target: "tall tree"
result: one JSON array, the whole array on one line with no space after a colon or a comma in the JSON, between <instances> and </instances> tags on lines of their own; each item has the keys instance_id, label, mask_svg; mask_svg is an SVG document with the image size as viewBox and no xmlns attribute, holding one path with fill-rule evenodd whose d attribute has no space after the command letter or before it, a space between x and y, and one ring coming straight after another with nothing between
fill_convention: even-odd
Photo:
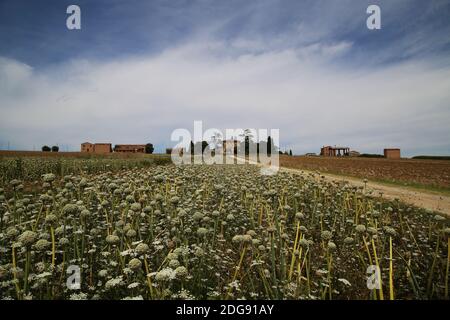
<instances>
[{"instance_id":1,"label":"tall tree","mask_svg":"<svg viewBox=\"0 0 450 320\"><path fill-rule=\"evenodd\" d=\"M192 140L191 139L190 146L190 151L191 155L194 155L194 150L195 146Z\"/></svg>"},{"instance_id":2,"label":"tall tree","mask_svg":"<svg viewBox=\"0 0 450 320\"><path fill-rule=\"evenodd\" d=\"M145 153L150 154L152 154L154 151L154 147L152 143L147 143L145 147Z\"/></svg>"}]
</instances>

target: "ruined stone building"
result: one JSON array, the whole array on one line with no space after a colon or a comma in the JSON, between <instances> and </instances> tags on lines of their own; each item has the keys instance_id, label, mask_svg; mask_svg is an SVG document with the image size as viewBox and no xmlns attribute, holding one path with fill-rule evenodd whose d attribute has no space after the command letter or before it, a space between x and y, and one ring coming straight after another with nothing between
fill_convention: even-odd
<instances>
[{"instance_id":1,"label":"ruined stone building","mask_svg":"<svg viewBox=\"0 0 450 320\"><path fill-rule=\"evenodd\" d=\"M401 153L399 148L386 148L388 149L384 149L384 157L390 159L400 159L401 157Z\"/></svg>"},{"instance_id":2,"label":"ruined stone building","mask_svg":"<svg viewBox=\"0 0 450 320\"><path fill-rule=\"evenodd\" d=\"M321 150L320 155L323 156L329 157L344 156L349 156L350 154L350 148L346 147L339 147L325 146L321 148Z\"/></svg>"},{"instance_id":3,"label":"ruined stone building","mask_svg":"<svg viewBox=\"0 0 450 320\"><path fill-rule=\"evenodd\" d=\"M89 142L85 142L81 144L81 152L90 153L103 154L112 152L112 144L110 143L96 143L94 144Z\"/></svg>"},{"instance_id":4,"label":"ruined stone building","mask_svg":"<svg viewBox=\"0 0 450 320\"><path fill-rule=\"evenodd\" d=\"M120 145L115 145L114 150L114 152L125 153L145 153L145 147L147 147L143 144L118 144Z\"/></svg>"},{"instance_id":5,"label":"ruined stone building","mask_svg":"<svg viewBox=\"0 0 450 320\"><path fill-rule=\"evenodd\" d=\"M87 153L91 153L102 154L115 152L122 153L145 153L145 149L146 145L142 144L123 144L115 145L113 150L111 143L95 143L85 142L81 144L81 152Z\"/></svg>"}]
</instances>

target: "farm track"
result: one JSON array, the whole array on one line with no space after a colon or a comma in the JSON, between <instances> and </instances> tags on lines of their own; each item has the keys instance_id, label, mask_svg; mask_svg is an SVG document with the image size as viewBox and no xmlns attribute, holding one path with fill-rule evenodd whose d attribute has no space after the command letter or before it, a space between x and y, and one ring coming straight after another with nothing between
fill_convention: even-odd
<instances>
[{"instance_id":1,"label":"farm track","mask_svg":"<svg viewBox=\"0 0 450 320\"><path fill-rule=\"evenodd\" d=\"M377 196L381 196L390 200L398 199L403 202L422 208L439 212L448 216L450 216L450 197L433 191L428 192L411 189L407 187L393 186L375 182L368 181L365 188L373 190L373 195ZM347 182L355 186L364 186L365 184L362 179L340 175L324 173L319 174L324 177L327 181L342 182ZM282 167L279 170L302 175L316 172L308 170ZM261 164L251 161L249 163L260 166ZM242 157L237 160L242 162Z\"/></svg>"},{"instance_id":2,"label":"farm track","mask_svg":"<svg viewBox=\"0 0 450 320\"><path fill-rule=\"evenodd\" d=\"M382 197L391 200L398 199L403 202L419 207L439 212L444 214L450 217L450 197L436 193L426 192L410 189L406 187L390 186L383 184L369 181L366 185L367 188L373 190L373 194L377 196L382 194ZM321 176L324 176L327 181L346 181L352 185L357 186L364 186L364 182L360 179L346 176L335 175L331 174L321 173ZM286 172L290 172L298 174L310 173L314 171L286 168L282 167L281 170Z\"/></svg>"}]
</instances>

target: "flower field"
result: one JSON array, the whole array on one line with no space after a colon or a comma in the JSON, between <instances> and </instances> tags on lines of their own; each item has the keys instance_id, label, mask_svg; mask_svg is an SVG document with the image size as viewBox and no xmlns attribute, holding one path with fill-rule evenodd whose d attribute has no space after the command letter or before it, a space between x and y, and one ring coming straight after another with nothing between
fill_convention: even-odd
<instances>
[{"instance_id":1,"label":"flower field","mask_svg":"<svg viewBox=\"0 0 450 320\"><path fill-rule=\"evenodd\" d=\"M299 175L283 172L273 176L262 176L255 165L135 165L113 170L109 166L97 171L87 168L92 162L60 176L57 172L37 172L30 188L24 188L24 180L2 176L0 192L0 298L7 299L329 299L448 299L450 219L438 214L407 206L397 201L390 202L370 197L370 190L324 180L317 174ZM71 265L80 269L80 289L74 289L67 286L67 270ZM380 289L367 289L368 266L380 269L374 281L382 284ZM46 168L47 160L34 161L37 168Z\"/></svg>"},{"instance_id":2,"label":"flower field","mask_svg":"<svg viewBox=\"0 0 450 320\"><path fill-rule=\"evenodd\" d=\"M13 179L19 179L28 182L37 182L41 178L43 174L52 173L59 176L71 174L91 173L97 173L105 171L115 171L128 169L138 167L145 167L162 164L167 164L171 162L169 156L163 155L147 155L139 154L107 156L87 156L82 153L75 153L76 155L69 153L68 157L62 153L54 155L50 152L48 156L32 156L37 152L29 152L29 157L25 152L17 153L11 152L5 157L1 157L2 153L0 151L0 183L4 184ZM46 154L44 152L37 154Z\"/></svg>"}]
</instances>

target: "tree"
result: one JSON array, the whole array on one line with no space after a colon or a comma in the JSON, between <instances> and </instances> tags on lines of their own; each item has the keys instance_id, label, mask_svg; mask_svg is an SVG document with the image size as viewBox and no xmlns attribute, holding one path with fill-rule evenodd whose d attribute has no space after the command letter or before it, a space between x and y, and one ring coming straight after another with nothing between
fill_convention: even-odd
<instances>
[{"instance_id":1,"label":"tree","mask_svg":"<svg viewBox=\"0 0 450 320\"><path fill-rule=\"evenodd\" d=\"M57 146L52 146L51 151L54 152L59 152L59 147Z\"/></svg>"},{"instance_id":2,"label":"tree","mask_svg":"<svg viewBox=\"0 0 450 320\"><path fill-rule=\"evenodd\" d=\"M205 150L209 145L207 141L203 141L201 142L202 146L202 154Z\"/></svg>"},{"instance_id":3,"label":"tree","mask_svg":"<svg viewBox=\"0 0 450 320\"><path fill-rule=\"evenodd\" d=\"M152 154L154 151L154 147L152 143L147 143L145 146L145 153L150 154Z\"/></svg>"},{"instance_id":4,"label":"tree","mask_svg":"<svg viewBox=\"0 0 450 320\"><path fill-rule=\"evenodd\" d=\"M51 150L51 148L49 146L45 145L42 147L42 151L45 152L50 152Z\"/></svg>"},{"instance_id":5,"label":"tree","mask_svg":"<svg viewBox=\"0 0 450 320\"><path fill-rule=\"evenodd\" d=\"M292 156L293 156L292 150L290 148L289 155Z\"/></svg>"},{"instance_id":6,"label":"tree","mask_svg":"<svg viewBox=\"0 0 450 320\"><path fill-rule=\"evenodd\" d=\"M222 148L223 145L222 140L222 135L220 132L216 131L211 137L209 143L210 148L215 150L218 149Z\"/></svg>"},{"instance_id":7,"label":"tree","mask_svg":"<svg viewBox=\"0 0 450 320\"><path fill-rule=\"evenodd\" d=\"M194 144L192 140L191 139L190 146L190 151L191 155L194 155Z\"/></svg>"},{"instance_id":8,"label":"tree","mask_svg":"<svg viewBox=\"0 0 450 320\"><path fill-rule=\"evenodd\" d=\"M248 156L250 152L250 144L253 143L254 143L252 139L253 138L252 131L249 129L245 129L244 131L240 136L244 138L244 151L246 156ZM241 144L242 146L242 143Z\"/></svg>"},{"instance_id":9,"label":"tree","mask_svg":"<svg viewBox=\"0 0 450 320\"><path fill-rule=\"evenodd\" d=\"M270 136L268 136L267 145L267 155L271 156L269 155L271 155L272 147L272 140Z\"/></svg>"}]
</instances>

